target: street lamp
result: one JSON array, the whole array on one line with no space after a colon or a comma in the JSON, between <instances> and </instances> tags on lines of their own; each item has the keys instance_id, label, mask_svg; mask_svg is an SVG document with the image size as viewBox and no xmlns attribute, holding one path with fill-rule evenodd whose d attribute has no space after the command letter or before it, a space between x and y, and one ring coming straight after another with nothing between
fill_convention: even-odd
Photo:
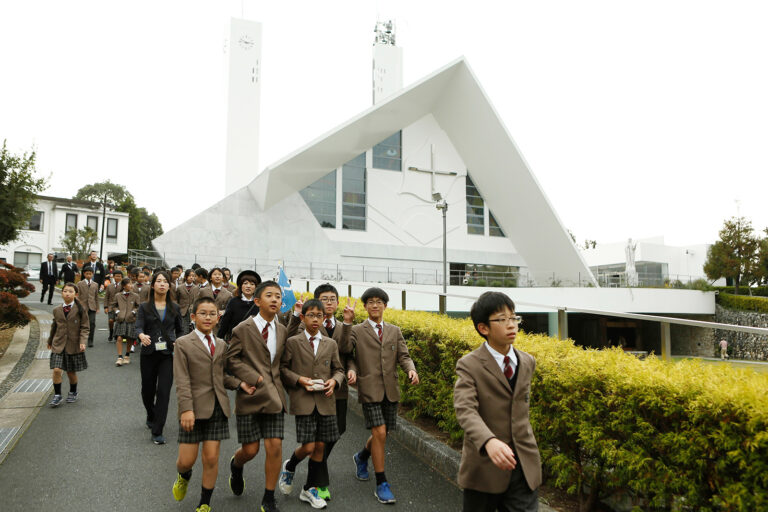
<instances>
[{"instance_id":1,"label":"street lamp","mask_svg":"<svg viewBox=\"0 0 768 512\"><path fill-rule=\"evenodd\" d=\"M440 314L445 314L446 310L448 273L447 264L447 216L448 204L446 199L444 199L440 193L433 193L432 197L436 204L435 203L436 208L442 212L443 226L443 293L440 298Z\"/></svg>"}]
</instances>

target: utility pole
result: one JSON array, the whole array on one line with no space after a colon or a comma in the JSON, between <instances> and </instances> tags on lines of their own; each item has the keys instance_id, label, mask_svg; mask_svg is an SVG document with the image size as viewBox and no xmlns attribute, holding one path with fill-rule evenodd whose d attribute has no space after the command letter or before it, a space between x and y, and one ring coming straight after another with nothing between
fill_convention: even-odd
<instances>
[{"instance_id":1,"label":"utility pole","mask_svg":"<svg viewBox=\"0 0 768 512\"><path fill-rule=\"evenodd\" d=\"M103 202L102 228L101 232L99 257L102 262L103 260L103 254L104 236L105 232L106 214L106 209L108 192L105 192Z\"/></svg>"},{"instance_id":2,"label":"utility pole","mask_svg":"<svg viewBox=\"0 0 768 512\"><path fill-rule=\"evenodd\" d=\"M443 228L443 292L440 299L439 309L441 314L445 314L447 309L447 284L449 279L447 265L447 214L448 204L446 199L442 198L437 201L436 208L442 212ZM435 196L439 196L439 194L435 194Z\"/></svg>"}]
</instances>

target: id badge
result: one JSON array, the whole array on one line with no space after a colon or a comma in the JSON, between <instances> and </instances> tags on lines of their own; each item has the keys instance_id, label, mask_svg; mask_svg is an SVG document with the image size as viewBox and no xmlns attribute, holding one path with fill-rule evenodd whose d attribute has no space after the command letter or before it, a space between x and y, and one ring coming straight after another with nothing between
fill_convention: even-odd
<instances>
[{"instance_id":1,"label":"id badge","mask_svg":"<svg viewBox=\"0 0 768 512\"><path fill-rule=\"evenodd\" d=\"M162 351L167 349L167 344L161 336L160 336L155 344L155 350L158 351Z\"/></svg>"}]
</instances>

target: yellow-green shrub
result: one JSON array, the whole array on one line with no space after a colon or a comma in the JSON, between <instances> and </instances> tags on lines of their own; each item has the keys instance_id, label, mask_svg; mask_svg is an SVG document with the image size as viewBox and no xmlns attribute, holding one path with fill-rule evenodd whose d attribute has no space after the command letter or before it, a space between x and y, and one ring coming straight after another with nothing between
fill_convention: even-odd
<instances>
[{"instance_id":1,"label":"yellow-green shrub","mask_svg":"<svg viewBox=\"0 0 768 512\"><path fill-rule=\"evenodd\" d=\"M717 297L717 303L726 308L749 311L755 311L761 313L768 313L768 298L764 297L735 295L724 293L720 293Z\"/></svg>"},{"instance_id":2,"label":"yellow-green shrub","mask_svg":"<svg viewBox=\"0 0 768 512\"><path fill-rule=\"evenodd\" d=\"M694 360L670 364L653 357L642 361L619 350L585 350L568 341L523 333L517 339L515 347L533 355L538 360L531 393L531 419L549 481L579 496L589 487L591 493L582 499L587 508L593 500L626 489L647 501L642 509L725 510L768 510L768 375L723 366L705 365ZM435 314L387 309L384 320L400 326L422 381L419 386L408 385L401 374L402 401L416 414L433 418L455 440L463 435L455 417L452 399L456 360L482 343L469 319L457 320ZM356 321L363 321L367 315L358 301ZM340 317L345 302L343 298L338 312Z\"/></svg>"}]
</instances>

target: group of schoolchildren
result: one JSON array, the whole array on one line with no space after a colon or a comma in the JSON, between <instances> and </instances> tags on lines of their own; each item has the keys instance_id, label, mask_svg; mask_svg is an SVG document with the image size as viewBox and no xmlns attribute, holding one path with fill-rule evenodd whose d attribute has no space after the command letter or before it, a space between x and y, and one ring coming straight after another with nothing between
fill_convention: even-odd
<instances>
[{"instance_id":1,"label":"group of schoolchildren","mask_svg":"<svg viewBox=\"0 0 768 512\"><path fill-rule=\"evenodd\" d=\"M381 288L370 288L360 297L369 318L354 326L355 303L350 300L338 320L339 295L330 283L317 287L312 300L297 303L294 311L281 316L282 296L280 285L273 281L262 282L256 271L241 271L235 286L223 269L175 269L155 272L150 284L144 270L125 278L117 270L105 297L105 311L110 317L110 339L116 339L119 366L130 363L130 350L136 340L141 343L142 395L147 412L147 424L157 445L166 442L162 436L172 380L176 385L179 422L177 476L171 492L177 501L184 500L198 454L202 450L202 489L197 511L208 512L217 478L221 440L229 438L230 401L226 390L237 390L234 409L239 447L230 458L229 488L237 496L244 494L244 465L258 454L263 440L265 455L265 487L259 511L278 511L275 490L290 496L297 466L307 458L307 477L298 498L315 508L325 508L331 499L328 457L346 428L348 385L356 386L369 439L353 456L355 475L359 480L370 480L369 462L372 458L376 484L374 495L382 504L396 503L385 473L385 446L388 433L395 430L400 393L396 366L403 370L413 386L420 380L399 327L382 321L389 297ZM536 361L529 355L512 348L520 323L513 302L503 293L487 292L472 306L471 315L476 330L487 342L458 361L454 400L457 418L465 433L458 483L464 490L464 511L537 510L541 472L538 448L528 418L530 384ZM68 374L71 389L66 402L77 400L77 372L86 368L85 345L92 342L93 316L98 308L98 285L93 287L86 267L77 286L67 283L62 291L64 305L54 309L54 320L49 341L55 393L53 405L61 403L62 371ZM282 460L285 411L294 416L297 445L288 459Z\"/></svg>"}]
</instances>

